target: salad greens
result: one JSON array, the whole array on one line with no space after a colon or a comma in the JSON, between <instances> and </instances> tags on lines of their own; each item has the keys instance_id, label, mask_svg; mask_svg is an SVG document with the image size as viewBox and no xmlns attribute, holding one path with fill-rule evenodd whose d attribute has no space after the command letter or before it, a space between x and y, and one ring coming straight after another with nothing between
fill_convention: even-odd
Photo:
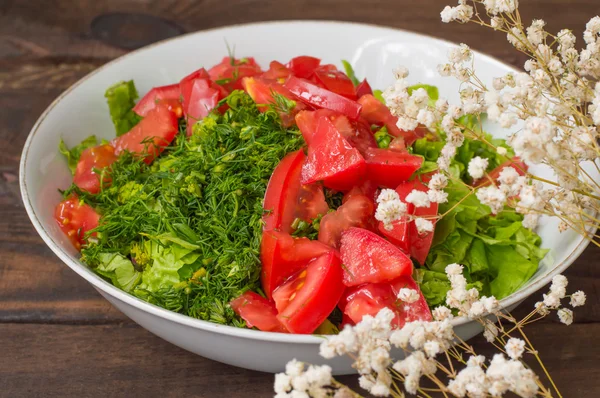
<instances>
[{"instance_id":1,"label":"salad greens","mask_svg":"<svg viewBox=\"0 0 600 398\"><path fill-rule=\"evenodd\" d=\"M102 217L95 236L82 250L82 259L98 274L120 288L156 305L197 318L223 324L246 325L227 304L248 289L260 293L260 245L262 233L263 200L268 181L274 169L285 155L302 147L305 143L297 127L284 128L278 115L295 107L295 102L273 92L275 101L266 112L261 113L250 96L242 91L234 91L218 104L229 108L223 113L213 112L194 125L191 137L186 137L186 123L182 120L175 140L150 166L126 151L110 168L111 185L93 195L73 185L63 193L65 197L75 194L98 211ZM488 172L507 160L478 140L465 139L450 167L452 178L447 188L448 202L439 206L439 213L445 216L437 222L433 244L424 267L416 268L414 275L430 307L443 304L451 284L443 271L449 263L463 263L469 288L476 288L482 294L503 298L514 292L534 274L547 251L540 248L541 238L522 226L522 216L508 209L494 216L488 207L480 204L467 185L473 182L466 171L469 161L476 156L489 159ZM117 136L126 133L142 119L132 111L138 94L133 81L115 83L105 94ZM444 145L444 133L438 130L433 140L429 137L417 140L409 150L425 159L416 179L437 169L436 162ZM82 151L99 143L95 136L91 136L70 150L61 139L59 147L73 174ZM293 236L317 239L321 216L311 222L295 220ZM461 121L496 145L506 147L509 157L513 155L503 140L494 139L481 130L481 120L466 115ZM318 331L335 332L341 320L341 311L336 309ZM384 126L374 134L378 147L387 149L393 138ZM341 205L343 194L325 189L325 199L332 212ZM420 84L409 88L409 92L423 88L428 94L433 105L438 98L438 88ZM342 61L348 76L356 86L360 82L348 61ZM375 90L374 96L384 103L380 91Z\"/></svg>"},{"instance_id":2,"label":"salad greens","mask_svg":"<svg viewBox=\"0 0 600 398\"><path fill-rule=\"evenodd\" d=\"M96 230L98 234L96 242L82 249L83 260L99 274L109 279L117 286L157 305L198 318L215 322L240 325L240 321L226 304L245 290L259 290L259 249L262 230L262 202L270 175L284 155L301 147L303 141L298 129L283 129L276 111L260 113L252 99L240 90L225 99L230 109L223 114L213 113L194 126L194 134L188 141L184 133L150 166L125 154L113 165L111 171L112 185L95 196L73 187L65 195L74 191L89 204L100 210L103 222Z\"/></svg>"}]
</instances>

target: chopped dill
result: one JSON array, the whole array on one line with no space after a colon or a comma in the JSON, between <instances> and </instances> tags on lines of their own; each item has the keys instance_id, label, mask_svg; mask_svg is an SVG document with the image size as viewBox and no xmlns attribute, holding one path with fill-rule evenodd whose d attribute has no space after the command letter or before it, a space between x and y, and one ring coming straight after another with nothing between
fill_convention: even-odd
<instances>
[{"instance_id":1,"label":"chopped dill","mask_svg":"<svg viewBox=\"0 0 600 398\"><path fill-rule=\"evenodd\" d=\"M186 140L184 124L180 125L180 135L150 166L127 153L111 166L111 186L94 195L81 191L74 185L64 192L65 196L75 193L98 210L102 217L94 239L82 251L82 259L94 269L101 265L106 253L118 253L131 262L136 272L141 272L140 283L131 290L133 294L161 307L200 319L237 326L245 326L227 303L243 291L260 289L260 265L259 256L262 231L262 203L268 181L275 167L286 154L300 148L304 142L299 130L282 128L279 114L273 108L261 114L250 96L241 91L235 91L225 99L229 109L223 114L213 113L194 126L194 134Z\"/></svg>"}]
</instances>

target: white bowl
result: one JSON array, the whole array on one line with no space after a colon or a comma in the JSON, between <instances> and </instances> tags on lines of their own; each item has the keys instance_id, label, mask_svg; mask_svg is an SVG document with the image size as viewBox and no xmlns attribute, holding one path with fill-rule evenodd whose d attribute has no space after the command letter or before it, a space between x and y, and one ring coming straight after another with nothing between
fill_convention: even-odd
<instances>
[{"instance_id":1,"label":"white bowl","mask_svg":"<svg viewBox=\"0 0 600 398\"><path fill-rule=\"evenodd\" d=\"M287 361L293 358L312 363L326 363L318 354L318 347L323 338L318 336L269 333L220 325L174 313L145 302L116 288L99 277L79 261L79 255L53 221L54 206L61 200L58 189L69 187L71 175L57 148L60 137L71 147L87 136L94 133L101 138L113 138L114 132L103 95L107 87L118 81L133 79L142 95L155 86L173 83L202 66L211 66L227 55L225 41L235 47L237 56L254 56L264 68L273 58L284 62L297 55L307 54L322 58L324 62L339 65L342 58L351 61L358 77L367 77L374 88L384 88L393 81L392 69L402 64L410 69L410 79L415 83L424 82L438 86L442 95L453 101L458 101L458 83L452 79L439 77L436 66L444 62L451 43L409 32L360 24L332 22L299 21L295 22L276 22L234 26L190 34L150 46L126 55L98 69L75 84L55 100L41 116L30 133L22 154L20 169L20 181L23 200L31 221L42 238L55 254L120 310L147 330L180 347L208 358L244 368L270 372L281 371ZM551 277L565 270L583 251L587 242L574 232L557 233L557 220L544 219L539 231L544 247L552 249L533 278L516 293L501 301L504 307L512 308L550 281ZM514 69L509 66L487 56L475 53L476 68L485 83ZM477 323L463 319L454 319L455 332L466 341L481 331ZM344 357L329 362L336 374L352 373L350 362ZM505 136L502 131L488 128L495 136ZM533 170L550 178L549 170Z\"/></svg>"}]
</instances>

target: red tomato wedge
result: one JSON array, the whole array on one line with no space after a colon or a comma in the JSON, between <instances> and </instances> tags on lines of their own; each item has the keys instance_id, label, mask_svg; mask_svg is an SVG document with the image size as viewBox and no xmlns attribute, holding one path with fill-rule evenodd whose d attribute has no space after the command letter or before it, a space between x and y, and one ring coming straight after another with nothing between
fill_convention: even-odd
<instances>
[{"instance_id":1,"label":"red tomato wedge","mask_svg":"<svg viewBox=\"0 0 600 398\"><path fill-rule=\"evenodd\" d=\"M365 315L376 316L379 311L384 308L389 308L396 314L392 323L393 328L402 328L407 322L420 321L430 321L432 316L425 299L421 293L418 286L411 276L404 276L387 283L369 283L350 288L345 291L338 305L344 313L353 323L357 323L361 321ZM415 290L419 293L419 299L412 303L403 302L398 299L397 296L401 288L407 288Z\"/></svg>"},{"instance_id":2,"label":"red tomato wedge","mask_svg":"<svg viewBox=\"0 0 600 398\"><path fill-rule=\"evenodd\" d=\"M81 203L78 197L73 196L57 204L55 211L54 217L58 225L63 232L73 244L77 250L81 250L81 245L86 242L85 235L87 232L97 227L99 222L100 216L92 207L84 203Z\"/></svg>"},{"instance_id":3,"label":"red tomato wedge","mask_svg":"<svg viewBox=\"0 0 600 398\"><path fill-rule=\"evenodd\" d=\"M102 170L108 167L119 158L114 154L115 148L108 144L106 144L86 149L82 152L73 177L73 183L83 190L95 194L99 192L102 185L100 181ZM102 176L104 185L110 184L110 177L107 172L107 175Z\"/></svg>"},{"instance_id":4,"label":"red tomato wedge","mask_svg":"<svg viewBox=\"0 0 600 398\"><path fill-rule=\"evenodd\" d=\"M361 105L357 102L325 89L311 83L307 81L291 75L283 86L289 90L300 100L312 106L333 110L345 115L354 120L359 118L361 109Z\"/></svg>"},{"instance_id":5,"label":"red tomato wedge","mask_svg":"<svg viewBox=\"0 0 600 398\"><path fill-rule=\"evenodd\" d=\"M349 191L343 196L342 203L346 203L352 196L357 195L362 195L366 197L373 202L375 202L377 197L378 191L378 185L374 181L367 179L363 179L360 183L356 185Z\"/></svg>"},{"instance_id":6,"label":"red tomato wedge","mask_svg":"<svg viewBox=\"0 0 600 398\"><path fill-rule=\"evenodd\" d=\"M181 95L179 84L172 84L153 88L134 106L133 111L140 116L146 116L150 110L154 109L158 103L167 101L173 108L174 113L182 109L176 106L177 103L180 103ZM180 113L177 117L181 117Z\"/></svg>"},{"instance_id":7,"label":"red tomato wedge","mask_svg":"<svg viewBox=\"0 0 600 398\"><path fill-rule=\"evenodd\" d=\"M237 89L243 89L241 81L244 77L255 76L261 74L262 70L252 57L240 59L234 59L230 57L224 57L220 63L209 69L208 73L212 81L224 87L228 91L230 92Z\"/></svg>"},{"instance_id":8,"label":"red tomato wedge","mask_svg":"<svg viewBox=\"0 0 600 398\"><path fill-rule=\"evenodd\" d=\"M413 155L407 152L397 152L385 149L375 148L368 148L365 153L365 157L367 168L367 177L382 187L394 188L400 183L408 180L412 175L416 171L420 168L423 162L423 157Z\"/></svg>"},{"instance_id":9,"label":"red tomato wedge","mask_svg":"<svg viewBox=\"0 0 600 398\"><path fill-rule=\"evenodd\" d=\"M212 86L211 81L205 78L197 78L190 80L184 80L180 83L183 100L183 110L187 118L187 136L192 135L194 124L208 115L217 105L222 97L220 91Z\"/></svg>"},{"instance_id":10,"label":"red tomato wedge","mask_svg":"<svg viewBox=\"0 0 600 398\"><path fill-rule=\"evenodd\" d=\"M395 245L406 254L410 254L410 243L409 228L409 224L408 220L405 219L401 220L397 220L392 223L392 228L388 230L385 226L383 222L378 222L378 230L380 234L386 238Z\"/></svg>"},{"instance_id":11,"label":"red tomato wedge","mask_svg":"<svg viewBox=\"0 0 600 398\"><path fill-rule=\"evenodd\" d=\"M111 143L115 150L115 154L118 155L124 151L128 151L139 156L142 156L147 164L151 163L172 141L178 132L178 120L175 114L162 104L153 109L135 126L128 132L114 139Z\"/></svg>"},{"instance_id":12,"label":"red tomato wedge","mask_svg":"<svg viewBox=\"0 0 600 398\"><path fill-rule=\"evenodd\" d=\"M277 311L274 305L266 299L254 292L248 291L230 302L232 309L244 320L249 328L255 327L262 331L287 333L287 331L277 318Z\"/></svg>"},{"instance_id":13,"label":"red tomato wedge","mask_svg":"<svg viewBox=\"0 0 600 398\"><path fill-rule=\"evenodd\" d=\"M433 240L434 232L423 234L419 234L414 222L410 222L408 230L410 255L420 264L424 264ZM429 219L435 223L434 217L438 214L438 203L431 203L429 207L416 207L411 204L407 204L407 211L417 217L421 217ZM405 201L406 196L414 189L427 192L428 188L416 178L415 180L403 183L398 186L396 190L401 200Z\"/></svg>"},{"instance_id":14,"label":"red tomato wedge","mask_svg":"<svg viewBox=\"0 0 600 398\"><path fill-rule=\"evenodd\" d=\"M348 190L358 182L363 177L366 167L365 160L357 149L352 147L342 136L328 118L322 117L318 120L316 132L308 148L308 157L302 168L301 183L306 184L322 180L326 187L341 191Z\"/></svg>"},{"instance_id":15,"label":"red tomato wedge","mask_svg":"<svg viewBox=\"0 0 600 398\"><path fill-rule=\"evenodd\" d=\"M336 69L332 70L326 67L322 66L315 69L314 74L315 78L328 90L353 100L358 99L354 85L348 76L342 72Z\"/></svg>"},{"instance_id":16,"label":"red tomato wedge","mask_svg":"<svg viewBox=\"0 0 600 398\"><path fill-rule=\"evenodd\" d=\"M356 86L356 94L357 98L360 98L365 95L373 95L373 92L371 87L366 79L363 80L363 81Z\"/></svg>"},{"instance_id":17,"label":"red tomato wedge","mask_svg":"<svg viewBox=\"0 0 600 398\"><path fill-rule=\"evenodd\" d=\"M373 222L375 206L372 200L363 195L358 194L354 194L338 208L335 212L327 213L321 220L319 229L318 240L323 243L337 249L340 245L341 236L344 231L352 227L370 228Z\"/></svg>"},{"instance_id":18,"label":"red tomato wedge","mask_svg":"<svg viewBox=\"0 0 600 398\"><path fill-rule=\"evenodd\" d=\"M338 257L335 252L331 251L308 263L307 268L299 272L274 291L273 298L279 313L277 318L290 332L304 334L312 333L329 315L336 306L345 289L342 280L342 268Z\"/></svg>"},{"instance_id":19,"label":"red tomato wedge","mask_svg":"<svg viewBox=\"0 0 600 398\"><path fill-rule=\"evenodd\" d=\"M401 137L404 139L406 147L412 145L417 139L421 138L426 134L427 130L422 128L418 128L412 131L407 131L401 130L396 126L397 118L391 114L390 110L380 101L371 94L365 94L359 98L358 103L362 106L360 115L370 123L381 126L386 126L388 133L396 137Z\"/></svg>"},{"instance_id":20,"label":"red tomato wedge","mask_svg":"<svg viewBox=\"0 0 600 398\"><path fill-rule=\"evenodd\" d=\"M268 70L260 76L265 79L274 80L282 84L288 76L293 72L284 65L277 61L272 61Z\"/></svg>"},{"instance_id":21,"label":"red tomato wedge","mask_svg":"<svg viewBox=\"0 0 600 398\"><path fill-rule=\"evenodd\" d=\"M287 66L295 76L306 79L312 76L314 71L320 64L320 59L314 57L308 56L297 56L299 57L292 58L287 65Z\"/></svg>"},{"instance_id":22,"label":"red tomato wedge","mask_svg":"<svg viewBox=\"0 0 600 398\"><path fill-rule=\"evenodd\" d=\"M302 133L306 143L310 145L317 128L317 124L320 117L327 117L333 124L343 137L354 147L363 153L369 148L377 148L377 143L373 134L366 121L360 119L356 121L350 120L345 116L337 112L326 109L321 109L314 111L300 111L296 116L296 123Z\"/></svg>"},{"instance_id":23,"label":"red tomato wedge","mask_svg":"<svg viewBox=\"0 0 600 398\"><path fill-rule=\"evenodd\" d=\"M313 241L306 238L294 238L288 234L276 231L264 231L261 243L261 261L262 265L261 274L262 287L267 297L271 298L272 292L288 278L307 265L309 261L314 259L332 250L329 246L317 241Z\"/></svg>"},{"instance_id":24,"label":"red tomato wedge","mask_svg":"<svg viewBox=\"0 0 600 398\"><path fill-rule=\"evenodd\" d=\"M327 214L328 208L322 186L317 184L304 185L300 182L302 167L306 157L301 149L285 156L275 169L267 186L263 207L267 213L263 216L264 230L278 230L288 233L292 232L292 224L296 218L306 221L311 221L319 215Z\"/></svg>"},{"instance_id":25,"label":"red tomato wedge","mask_svg":"<svg viewBox=\"0 0 600 398\"><path fill-rule=\"evenodd\" d=\"M401 276L412 274L412 262L404 253L391 243L371 231L359 228L350 228L342 233L340 250L342 261L344 265L344 285L349 286L355 286L364 283L379 283L393 280Z\"/></svg>"}]
</instances>

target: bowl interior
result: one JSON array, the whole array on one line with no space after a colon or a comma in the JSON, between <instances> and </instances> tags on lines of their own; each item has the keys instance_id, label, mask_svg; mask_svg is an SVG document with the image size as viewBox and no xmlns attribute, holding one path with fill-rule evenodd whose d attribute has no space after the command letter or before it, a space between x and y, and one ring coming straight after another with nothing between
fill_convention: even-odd
<instances>
[{"instance_id":1,"label":"bowl interior","mask_svg":"<svg viewBox=\"0 0 600 398\"><path fill-rule=\"evenodd\" d=\"M202 328L216 327L211 324L171 313L141 301L115 288L98 277L79 261L78 254L53 221L54 206L60 201L59 189L68 187L72 177L58 149L58 142L62 137L68 146L75 145L90 134L109 139L115 135L103 94L108 87L117 81L134 79L141 96L153 87L172 83L198 68L215 64L227 55L226 43L233 47L237 56L254 56L264 69L274 59L284 62L297 55L308 54L340 66L340 59L347 59L352 63L359 78L367 77L372 87L383 89L393 81L392 69L401 65L410 69L410 82L438 85L441 95L452 101L458 101L458 83L453 79L440 77L437 72L437 65L445 62L447 51L453 44L421 35L390 29L358 24L304 21L300 22L280 22L235 26L191 34L145 48L111 62L77 83L58 98L38 120L28 139L23 152L20 177L24 203L31 219L41 236L54 252L74 270L104 292L148 311ZM515 303L545 284L551 276L567 267L585 247L586 243L574 232L557 233L558 220L544 218L538 231L543 239L543 246L552 249L533 278L519 291L504 301L506 305ZM493 77L501 76L514 69L509 66L482 54L475 54L475 66L483 82L490 83ZM256 331L219 327L219 329L258 338L275 335ZM507 132L493 126L486 126L488 131L499 137L505 137ZM282 336L281 338L317 342L310 336ZM538 167L533 170L545 178L552 178L549 170Z\"/></svg>"}]
</instances>

